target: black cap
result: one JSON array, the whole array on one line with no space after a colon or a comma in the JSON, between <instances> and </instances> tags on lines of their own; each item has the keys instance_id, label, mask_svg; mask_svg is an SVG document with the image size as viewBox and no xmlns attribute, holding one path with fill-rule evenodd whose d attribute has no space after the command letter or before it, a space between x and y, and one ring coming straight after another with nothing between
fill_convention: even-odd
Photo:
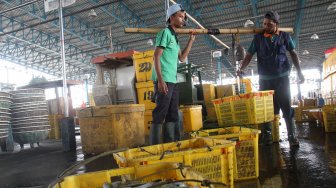
<instances>
[{"instance_id":1,"label":"black cap","mask_svg":"<svg viewBox=\"0 0 336 188\"><path fill-rule=\"evenodd\" d=\"M280 19L280 18L279 14L275 11L268 11L267 13L266 11L265 18L266 18L270 19L277 23L279 23Z\"/></svg>"}]
</instances>

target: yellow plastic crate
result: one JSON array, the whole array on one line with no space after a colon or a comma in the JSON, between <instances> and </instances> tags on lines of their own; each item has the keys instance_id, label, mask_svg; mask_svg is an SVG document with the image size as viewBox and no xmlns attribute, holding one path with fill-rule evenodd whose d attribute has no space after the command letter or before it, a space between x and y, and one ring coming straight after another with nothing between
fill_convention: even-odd
<instances>
[{"instance_id":1,"label":"yellow plastic crate","mask_svg":"<svg viewBox=\"0 0 336 188\"><path fill-rule=\"evenodd\" d=\"M273 97L274 90L268 91L262 91L233 96L223 98L219 100L213 100L219 124L219 126L247 125L254 124L258 124L266 122L270 122L274 120Z\"/></svg>"},{"instance_id":2,"label":"yellow plastic crate","mask_svg":"<svg viewBox=\"0 0 336 188\"><path fill-rule=\"evenodd\" d=\"M202 106L200 105L194 105L190 106L186 106L180 107L180 109L183 113L183 122L184 132L189 132L196 131L202 128L203 127L202 118Z\"/></svg>"},{"instance_id":3,"label":"yellow plastic crate","mask_svg":"<svg viewBox=\"0 0 336 188\"><path fill-rule=\"evenodd\" d=\"M306 122L313 121L317 120L313 117L313 115L307 110L316 108L318 107L310 106L300 106L295 108L294 109L295 113L294 117L295 121L300 122Z\"/></svg>"},{"instance_id":4,"label":"yellow plastic crate","mask_svg":"<svg viewBox=\"0 0 336 188\"><path fill-rule=\"evenodd\" d=\"M235 90L235 86L234 84L231 84L227 85L220 85L216 86L216 98L220 98L225 97L236 95Z\"/></svg>"},{"instance_id":5,"label":"yellow plastic crate","mask_svg":"<svg viewBox=\"0 0 336 188\"><path fill-rule=\"evenodd\" d=\"M234 124L235 122L235 120L233 114L233 97L224 97L226 98L217 99L213 100L213 102L215 109L219 126L230 126Z\"/></svg>"},{"instance_id":6,"label":"yellow plastic crate","mask_svg":"<svg viewBox=\"0 0 336 188\"><path fill-rule=\"evenodd\" d=\"M136 147L145 144L144 127L144 116L145 108L143 104L125 104L121 105L112 105L89 107L82 109L78 109L77 114L79 120L82 149L84 154L97 154L119 148L130 147Z\"/></svg>"},{"instance_id":7,"label":"yellow plastic crate","mask_svg":"<svg viewBox=\"0 0 336 188\"><path fill-rule=\"evenodd\" d=\"M241 121L242 125L249 124L258 124L266 122L270 122L273 121L274 117L273 100L273 95L274 91L258 91L260 92L256 92L239 95L239 98L236 97L234 100L234 109L235 121L240 123Z\"/></svg>"},{"instance_id":8,"label":"yellow plastic crate","mask_svg":"<svg viewBox=\"0 0 336 188\"><path fill-rule=\"evenodd\" d=\"M217 122L217 116L214 105L211 103L210 104L206 104L206 108L207 114L206 118L207 122Z\"/></svg>"},{"instance_id":9,"label":"yellow plastic crate","mask_svg":"<svg viewBox=\"0 0 336 188\"><path fill-rule=\"evenodd\" d=\"M215 99L215 86L212 84L202 84L203 94L205 104L206 103L211 103L212 100Z\"/></svg>"},{"instance_id":10,"label":"yellow plastic crate","mask_svg":"<svg viewBox=\"0 0 336 188\"><path fill-rule=\"evenodd\" d=\"M210 138L219 139L231 140L236 141L236 146L234 154L234 178L236 181L252 179L259 177L259 161L258 144L258 140L260 131L256 129L247 128L237 126L233 127L221 128L217 129L203 130L193 133L191 137L205 137L209 136Z\"/></svg>"},{"instance_id":11,"label":"yellow plastic crate","mask_svg":"<svg viewBox=\"0 0 336 188\"><path fill-rule=\"evenodd\" d=\"M149 58L135 59L134 60L134 64L136 76L136 81L139 82L146 82L151 80L152 73L152 69L154 65L153 57L147 57Z\"/></svg>"},{"instance_id":12,"label":"yellow plastic crate","mask_svg":"<svg viewBox=\"0 0 336 188\"><path fill-rule=\"evenodd\" d=\"M247 78L244 78L239 81L244 84L245 84L246 88L246 93L248 93L252 92L252 81L251 80Z\"/></svg>"},{"instance_id":13,"label":"yellow plastic crate","mask_svg":"<svg viewBox=\"0 0 336 188\"><path fill-rule=\"evenodd\" d=\"M144 129L145 135L149 135L150 131L150 128L152 124L152 110L146 110L144 116Z\"/></svg>"},{"instance_id":14,"label":"yellow plastic crate","mask_svg":"<svg viewBox=\"0 0 336 188\"><path fill-rule=\"evenodd\" d=\"M64 178L60 183L54 186L54 188L86 188L103 187L103 183L112 183L113 177L120 177L122 180L122 185L127 186L127 181L135 180L138 182L145 182L143 183L159 180L165 181L166 180L178 180L193 179L201 181L205 180L204 176L196 172L189 167L180 167L180 164L174 163L158 163L150 165L143 166L139 166L107 170L88 173L76 175L69 176ZM188 186L195 186L202 187L201 183L193 182L186 182Z\"/></svg>"},{"instance_id":15,"label":"yellow plastic crate","mask_svg":"<svg viewBox=\"0 0 336 188\"><path fill-rule=\"evenodd\" d=\"M64 116L63 115L53 114L48 116L49 120L49 121L51 128L50 133L49 131L48 138L51 139L59 139L61 138L60 121Z\"/></svg>"},{"instance_id":16,"label":"yellow plastic crate","mask_svg":"<svg viewBox=\"0 0 336 188\"><path fill-rule=\"evenodd\" d=\"M148 50L150 51L140 52L133 54L133 59L140 59L152 57L154 56L154 50Z\"/></svg>"},{"instance_id":17,"label":"yellow plastic crate","mask_svg":"<svg viewBox=\"0 0 336 188\"><path fill-rule=\"evenodd\" d=\"M149 82L144 82L136 83L137 92L138 102L140 104L145 104L145 110L152 110L155 108L156 104L151 101L152 98L154 94L154 85L153 81L147 81Z\"/></svg>"},{"instance_id":18,"label":"yellow plastic crate","mask_svg":"<svg viewBox=\"0 0 336 188\"><path fill-rule=\"evenodd\" d=\"M325 132L336 132L336 105L327 105L322 108L323 118L323 122L325 130Z\"/></svg>"},{"instance_id":19,"label":"yellow plastic crate","mask_svg":"<svg viewBox=\"0 0 336 188\"><path fill-rule=\"evenodd\" d=\"M280 115L276 115L275 114L274 119L272 123L272 136L273 142L279 142L280 140L280 136L279 129L280 121L279 123L280 119Z\"/></svg>"},{"instance_id":20,"label":"yellow plastic crate","mask_svg":"<svg viewBox=\"0 0 336 188\"><path fill-rule=\"evenodd\" d=\"M154 164L161 162L175 162L182 163L185 165L190 165L195 171L204 175L204 177L211 179L215 181L224 183L228 187L233 187L233 155L235 142L221 139L201 138L193 139L170 143L149 146L140 148L130 149L124 152L120 152L113 155L119 167Z\"/></svg>"}]
</instances>

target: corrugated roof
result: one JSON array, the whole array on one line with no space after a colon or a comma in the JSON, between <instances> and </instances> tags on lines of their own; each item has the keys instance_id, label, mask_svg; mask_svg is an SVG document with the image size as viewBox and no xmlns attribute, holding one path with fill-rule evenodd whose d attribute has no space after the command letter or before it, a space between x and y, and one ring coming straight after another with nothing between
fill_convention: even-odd
<instances>
[{"instance_id":1,"label":"corrugated roof","mask_svg":"<svg viewBox=\"0 0 336 188\"><path fill-rule=\"evenodd\" d=\"M115 51L130 50L144 51L155 48L146 44L149 38L155 40L155 35L143 34L124 34L124 27L165 27L165 1L135 0L112 1L108 0L78 0L75 4L64 9L64 15L75 14L65 18L65 37L67 62L72 65L71 71L83 75L94 71L94 67L90 63L91 57L102 55L110 52L109 26L111 26L112 38ZM336 12L328 12L327 8L334 0L308 0L304 1L282 0L257 0L255 5L257 14L253 14L252 0L227 1L209 0L205 1L199 0L180 0L189 14L193 16L203 25L207 28L242 28L247 18L262 25L263 15L267 10L275 10L280 13L280 27L296 27L296 18L299 12L304 12L301 21L300 32L297 44L297 48L303 69L320 68L324 58L324 50L336 46L336 36L334 32L336 28ZM0 37L0 58L14 57L10 60L20 64L34 64L36 69L56 75L60 75L61 70L54 70L55 65L59 63L59 35L58 20L42 24L38 24L44 21L58 17L57 10L45 14L43 2L39 2L3 14L1 26L3 32L10 32L16 29L33 25L37 26ZM189 62L194 64L207 65L208 69L201 72L212 72L216 67L216 63L211 61L211 51L218 47L210 46L208 40L213 40L206 36L197 36L189 57ZM18 1L0 0L0 10L6 10L17 5ZM252 39L252 34L239 35L240 43L247 49ZM98 16L94 18L87 17L92 7L109 2L113 3L94 9ZM226 44L231 46L232 35L218 35L216 36ZM188 36L180 34L181 48L185 46ZM204 78L209 80L214 79L216 75L205 73ZM320 40L311 40L310 36L315 33L319 35ZM306 3L302 9L298 8L301 1ZM231 64L233 60L230 50L228 58ZM310 55L302 55L303 50L308 50ZM41 59L36 58L42 54L46 59ZM250 64L255 70L255 62ZM23 52L31 54L24 57ZM215 43L220 48L224 47ZM191 28L192 24L187 27Z\"/></svg>"}]
</instances>

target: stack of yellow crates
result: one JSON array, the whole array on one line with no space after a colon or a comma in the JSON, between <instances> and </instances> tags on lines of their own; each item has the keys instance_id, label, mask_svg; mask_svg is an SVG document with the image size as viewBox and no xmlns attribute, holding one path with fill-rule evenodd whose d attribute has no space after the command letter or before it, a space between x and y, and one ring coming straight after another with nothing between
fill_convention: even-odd
<instances>
[{"instance_id":1,"label":"stack of yellow crates","mask_svg":"<svg viewBox=\"0 0 336 188\"><path fill-rule=\"evenodd\" d=\"M322 107L323 118L323 122L325 130L325 132L336 132L336 105L326 105Z\"/></svg>"},{"instance_id":2,"label":"stack of yellow crates","mask_svg":"<svg viewBox=\"0 0 336 188\"><path fill-rule=\"evenodd\" d=\"M230 84L226 85L220 85L216 86L216 99L220 98L225 97L236 95L235 89L235 85L233 84Z\"/></svg>"},{"instance_id":3,"label":"stack of yellow crates","mask_svg":"<svg viewBox=\"0 0 336 188\"><path fill-rule=\"evenodd\" d=\"M145 135L149 135L150 126L152 123L152 110L155 108L156 104L152 102L151 101L152 98L154 94L154 84L152 80L151 81L152 70L154 66L153 55L154 57L154 50L149 50L151 51L147 51L139 53L135 53L133 56L133 60L135 69L136 77L136 85L138 101L139 104L145 104L145 116L144 121L145 131Z\"/></svg>"},{"instance_id":4,"label":"stack of yellow crates","mask_svg":"<svg viewBox=\"0 0 336 188\"><path fill-rule=\"evenodd\" d=\"M204 98L204 102L206 106L207 115L206 120L209 122L216 122L217 120L217 118L214 106L212 102L215 98L215 86L212 84L202 84L203 94Z\"/></svg>"},{"instance_id":5,"label":"stack of yellow crates","mask_svg":"<svg viewBox=\"0 0 336 188\"><path fill-rule=\"evenodd\" d=\"M49 121L51 128L51 129L48 136L49 139L61 139L61 133L60 124L60 120L65 116L57 114L51 114L53 115L49 115Z\"/></svg>"},{"instance_id":6,"label":"stack of yellow crates","mask_svg":"<svg viewBox=\"0 0 336 188\"><path fill-rule=\"evenodd\" d=\"M321 91L323 97L326 105L331 105L336 104L336 51L333 51L323 63L323 79Z\"/></svg>"}]
</instances>

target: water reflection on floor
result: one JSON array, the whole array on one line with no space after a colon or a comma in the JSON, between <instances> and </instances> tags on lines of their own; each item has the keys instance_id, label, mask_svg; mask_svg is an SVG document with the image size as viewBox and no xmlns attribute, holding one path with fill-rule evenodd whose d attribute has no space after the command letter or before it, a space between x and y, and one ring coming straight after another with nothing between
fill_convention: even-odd
<instances>
[{"instance_id":1,"label":"water reflection on floor","mask_svg":"<svg viewBox=\"0 0 336 188\"><path fill-rule=\"evenodd\" d=\"M297 124L297 129L300 142L300 148L292 149L289 146L287 138L286 128L284 122L280 127L280 136L282 141L278 144L274 144L270 146L260 146L259 151L260 179L248 182L240 182L236 183L236 187L251 187L280 188L292 188L302 187L306 188L315 187L323 187L327 188L336 187L336 133L326 133L322 130L325 128L314 122L309 123Z\"/></svg>"}]
</instances>

